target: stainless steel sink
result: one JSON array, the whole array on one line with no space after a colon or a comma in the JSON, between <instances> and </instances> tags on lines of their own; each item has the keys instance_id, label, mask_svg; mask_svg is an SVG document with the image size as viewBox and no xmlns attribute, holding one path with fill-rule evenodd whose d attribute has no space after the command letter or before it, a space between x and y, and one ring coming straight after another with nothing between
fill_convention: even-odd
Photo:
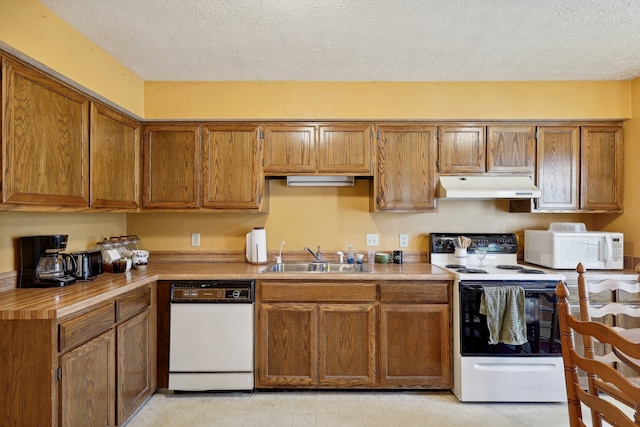
<instances>
[{"instance_id":1,"label":"stainless steel sink","mask_svg":"<svg viewBox=\"0 0 640 427\"><path fill-rule=\"evenodd\" d=\"M347 273L370 272L369 268L364 264L345 264L325 262L308 262L306 263L273 263L268 265L264 271L265 272L282 272L299 273L303 272L322 273Z\"/></svg>"}]
</instances>

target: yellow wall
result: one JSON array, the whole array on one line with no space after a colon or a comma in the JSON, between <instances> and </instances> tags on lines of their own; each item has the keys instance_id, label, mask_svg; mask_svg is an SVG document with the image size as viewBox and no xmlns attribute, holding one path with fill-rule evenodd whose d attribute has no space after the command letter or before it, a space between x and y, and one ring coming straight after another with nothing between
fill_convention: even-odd
<instances>
[{"instance_id":1,"label":"yellow wall","mask_svg":"<svg viewBox=\"0 0 640 427\"><path fill-rule=\"evenodd\" d=\"M150 119L570 119L601 119L637 117L640 110L640 82L452 82L448 83L336 82L143 82L54 15L35 0L0 0L0 41L55 70L137 115ZM201 232L202 246L198 250L244 250L244 233L254 226L266 226L269 249L276 249L281 240L286 240L286 250L299 250L304 246L320 245L328 251L343 249L350 243L358 250L363 250L365 233L380 233L380 250L396 249L399 232L410 234L410 249L426 250L426 234L435 231L470 231L521 232L526 228L545 228L550 221L582 221L589 227L616 228L627 233L626 255L640 255L639 235L633 222L640 210L640 202L631 189L638 176L631 163L639 154L633 140L640 132L637 119L628 121L625 129L626 169L626 212L623 216L508 214L505 201L442 201L436 213L369 213L368 208L368 180L359 180L353 188L288 188L278 180L271 183L271 208L269 214L185 214L163 213L126 214L78 213L30 213L0 212L0 272L16 269L14 237L34 234L65 233L70 235L69 250L88 249L97 240L111 235L140 234L142 246L152 250L190 250L190 232Z\"/></svg>"},{"instance_id":2,"label":"yellow wall","mask_svg":"<svg viewBox=\"0 0 640 427\"><path fill-rule=\"evenodd\" d=\"M125 214L105 213L47 213L13 212L0 212L0 272L17 270L19 262L18 249L18 238L22 236L60 234L69 234L67 250L69 252L91 249L95 248L95 243L106 237L126 235L126 218Z\"/></svg>"},{"instance_id":3,"label":"yellow wall","mask_svg":"<svg viewBox=\"0 0 640 427\"><path fill-rule=\"evenodd\" d=\"M437 213L370 213L368 197L370 180L358 179L354 187L332 188L321 188L287 187L283 180L271 180L271 205L269 214L178 214L156 213L130 214L127 221L129 233L140 235L142 247L154 250L244 250L245 235L252 227L261 226L266 227L268 250L277 250L281 241L285 240L284 250L301 250L305 246L313 248L319 244L325 252L346 251L348 244L352 244L357 251L366 251L365 234L377 232L380 236L380 246L376 249L388 251L398 248L399 233L409 233L409 249L426 251L428 247L428 232L517 232L520 238L524 228L544 228L552 221L575 221L584 222L591 228L591 215L543 214L509 213L507 200L463 201L440 201ZM201 248L190 248L190 233L201 233Z\"/></svg>"},{"instance_id":4,"label":"yellow wall","mask_svg":"<svg viewBox=\"0 0 640 427\"><path fill-rule=\"evenodd\" d=\"M579 82L160 82L146 81L145 86L145 118L150 119L253 119L431 119L573 119L629 118L629 82L621 81Z\"/></svg>"},{"instance_id":5,"label":"yellow wall","mask_svg":"<svg viewBox=\"0 0 640 427\"><path fill-rule=\"evenodd\" d=\"M625 122L624 133L624 201L625 209L623 214L598 215L594 217L594 226L599 229L611 231L623 231L625 235L625 255L640 257L640 221L640 194L638 184L640 180L640 170L639 166L640 154L640 145L637 140L640 136L640 78L635 78L630 85L632 119Z\"/></svg>"},{"instance_id":6,"label":"yellow wall","mask_svg":"<svg viewBox=\"0 0 640 427\"><path fill-rule=\"evenodd\" d=\"M144 114L143 93L144 89L143 82L140 78L79 33L36 0L0 0L0 41L5 44L61 74L141 118Z\"/></svg>"}]
</instances>

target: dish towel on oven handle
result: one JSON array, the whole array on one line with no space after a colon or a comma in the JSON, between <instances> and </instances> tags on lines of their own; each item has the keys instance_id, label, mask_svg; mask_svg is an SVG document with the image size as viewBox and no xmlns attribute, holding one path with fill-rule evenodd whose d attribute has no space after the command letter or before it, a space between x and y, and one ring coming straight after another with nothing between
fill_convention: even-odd
<instances>
[{"instance_id":1,"label":"dish towel on oven handle","mask_svg":"<svg viewBox=\"0 0 640 427\"><path fill-rule=\"evenodd\" d=\"M500 286L484 287L480 307L480 313L486 315L487 319L487 324L490 335L489 340L489 344L496 344L500 342L512 345L520 345L527 342L526 329L525 292L521 286Z\"/></svg>"}]
</instances>

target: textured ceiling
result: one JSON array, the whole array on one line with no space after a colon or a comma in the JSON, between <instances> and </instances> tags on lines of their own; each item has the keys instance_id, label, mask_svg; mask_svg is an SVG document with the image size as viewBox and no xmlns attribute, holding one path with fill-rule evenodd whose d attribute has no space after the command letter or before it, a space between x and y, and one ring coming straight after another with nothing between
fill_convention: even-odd
<instances>
[{"instance_id":1,"label":"textured ceiling","mask_svg":"<svg viewBox=\"0 0 640 427\"><path fill-rule=\"evenodd\" d=\"M537 80L608 80L629 79L640 76L640 1L636 0L161 0L40 0L44 5L144 80L207 81L247 80L368 81L514 81Z\"/></svg>"}]
</instances>

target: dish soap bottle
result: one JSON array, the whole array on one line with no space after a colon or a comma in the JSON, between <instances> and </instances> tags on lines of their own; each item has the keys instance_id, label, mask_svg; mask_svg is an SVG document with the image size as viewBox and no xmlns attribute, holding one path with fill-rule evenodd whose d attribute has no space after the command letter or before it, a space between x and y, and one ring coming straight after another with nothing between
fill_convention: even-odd
<instances>
[{"instance_id":1,"label":"dish soap bottle","mask_svg":"<svg viewBox=\"0 0 640 427\"><path fill-rule=\"evenodd\" d=\"M354 251L352 245L350 245L348 246L347 259L347 263L350 264L354 264L355 262Z\"/></svg>"}]
</instances>

